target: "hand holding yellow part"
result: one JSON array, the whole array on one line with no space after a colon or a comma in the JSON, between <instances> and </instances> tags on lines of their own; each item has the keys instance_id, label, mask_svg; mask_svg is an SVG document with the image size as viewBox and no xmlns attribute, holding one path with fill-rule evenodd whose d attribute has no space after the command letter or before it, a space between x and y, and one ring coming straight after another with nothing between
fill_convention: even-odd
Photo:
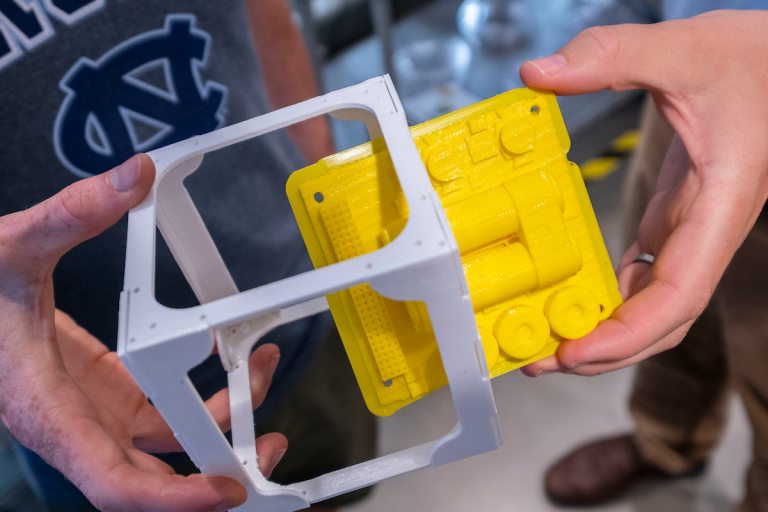
<instances>
[{"instance_id":1,"label":"hand holding yellow part","mask_svg":"<svg viewBox=\"0 0 768 512\"><path fill-rule=\"evenodd\" d=\"M580 338L590 332L621 303L617 282L578 167L566 159L570 142L553 94L519 88L414 127L411 131L457 241L490 376L496 377L554 353L561 340ZM320 267L375 251L397 237L407 220L409 211L383 141L375 141L331 156L293 174L287 185L288 196L315 267ZM393 301L378 294L365 284L328 296L328 302L369 409L377 415L388 415L447 383L427 310L421 303Z\"/></svg>"}]
</instances>

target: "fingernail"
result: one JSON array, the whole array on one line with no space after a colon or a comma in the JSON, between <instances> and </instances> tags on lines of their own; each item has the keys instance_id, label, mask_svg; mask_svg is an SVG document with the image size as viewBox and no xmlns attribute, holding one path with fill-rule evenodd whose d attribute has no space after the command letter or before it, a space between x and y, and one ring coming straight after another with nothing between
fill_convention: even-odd
<instances>
[{"instance_id":1,"label":"fingernail","mask_svg":"<svg viewBox=\"0 0 768 512\"><path fill-rule=\"evenodd\" d=\"M139 156L135 155L123 163L108 172L108 179L110 184L115 191L122 192L128 190L137 184L141 168L141 161Z\"/></svg>"},{"instance_id":2,"label":"fingernail","mask_svg":"<svg viewBox=\"0 0 768 512\"><path fill-rule=\"evenodd\" d=\"M556 53L549 56L529 61L528 62L536 68L543 76L550 76L555 74L563 68L566 64L566 59L562 54Z\"/></svg>"},{"instance_id":3,"label":"fingernail","mask_svg":"<svg viewBox=\"0 0 768 512\"><path fill-rule=\"evenodd\" d=\"M520 369L522 370L521 371L525 376L530 377L536 377L540 375L541 371L541 370L534 368L524 367Z\"/></svg>"},{"instance_id":4,"label":"fingernail","mask_svg":"<svg viewBox=\"0 0 768 512\"><path fill-rule=\"evenodd\" d=\"M280 359L280 356L281 355L277 354L272 357L272 358L269 363L269 370L270 374L274 374Z\"/></svg>"}]
</instances>

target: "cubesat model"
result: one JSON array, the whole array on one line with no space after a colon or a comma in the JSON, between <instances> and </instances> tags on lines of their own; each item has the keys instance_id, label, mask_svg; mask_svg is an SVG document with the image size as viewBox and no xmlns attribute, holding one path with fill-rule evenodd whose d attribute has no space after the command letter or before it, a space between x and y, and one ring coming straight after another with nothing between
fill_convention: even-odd
<instances>
[{"instance_id":1,"label":"cubesat model","mask_svg":"<svg viewBox=\"0 0 768 512\"><path fill-rule=\"evenodd\" d=\"M517 89L409 129L391 80L384 76L151 152L158 173L149 197L130 212L124 293L121 298L119 356L174 431L177 439L203 473L234 478L247 488L248 500L238 511L280 512L304 509L312 503L424 467L443 464L500 447L502 437L489 379L554 353L560 341L584 336L612 313L622 300L578 167L566 160L570 142L554 96L540 91ZM389 415L441 386L449 385L458 420L456 427L440 439L286 487L267 481L258 470L247 360L259 338L277 326L326 310L329 305L369 409L377 415ZM206 153L324 114L365 121L373 142L339 153L292 174L286 192L316 269L240 293L182 182L199 167ZM232 418L232 443L221 433L187 375L211 354L215 344L228 375ZM166 308L154 298L155 228L159 229L201 304L187 309Z\"/></svg>"}]
</instances>

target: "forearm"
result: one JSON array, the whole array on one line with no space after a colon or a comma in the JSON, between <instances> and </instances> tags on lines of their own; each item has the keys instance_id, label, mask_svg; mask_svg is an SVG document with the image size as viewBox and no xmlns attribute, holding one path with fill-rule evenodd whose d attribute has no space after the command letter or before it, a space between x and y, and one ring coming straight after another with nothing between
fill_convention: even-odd
<instances>
[{"instance_id":1,"label":"forearm","mask_svg":"<svg viewBox=\"0 0 768 512\"><path fill-rule=\"evenodd\" d=\"M246 0L251 27L258 58L261 65L267 92L273 108L278 108L293 104L318 95L318 90L309 57L299 30L293 21L287 0ZM324 118L316 118L288 128L288 132L308 162L312 163L332 152L333 147L329 126Z\"/></svg>"}]
</instances>

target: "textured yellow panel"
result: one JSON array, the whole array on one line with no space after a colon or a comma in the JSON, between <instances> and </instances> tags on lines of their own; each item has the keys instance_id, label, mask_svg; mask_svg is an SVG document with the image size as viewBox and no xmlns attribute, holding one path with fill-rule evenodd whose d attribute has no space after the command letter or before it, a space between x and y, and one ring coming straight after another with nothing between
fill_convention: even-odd
<instances>
[{"instance_id":1,"label":"textured yellow panel","mask_svg":"<svg viewBox=\"0 0 768 512\"><path fill-rule=\"evenodd\" d=\"M621 301L616 280L578 168L566 159L570 143L555 98L540 91L519 88L410 129L457 240L490 374L495 377L554 353L560 340L582 337L611 314ZM407 222L408 210L385 146L378 141L336 154L293 174L286 189L314 265L319 267L377 250L397 236ZM368 406L375 414L388 415L447 382L427 311L423 304L399 302L382 297L365 284L328 296L331 310Z\"/></svg>"},{"instance_id":2,"label":"textured yellow panel","mask_svg":"<svg viewBox=\"0 0 768 512\"><path fill-rule=\"evenodd\" d=\"M393 328L382 297L377 294L367 285L358 285L349 290L356 310L364 319L363 328L383 382L408 373L408 367ZM364 253L359 234L354 226L354 219L346 201L337 201L326 205L320 210L324 225L338 261L342 261Z\"/></svg>"}]
</instances>

